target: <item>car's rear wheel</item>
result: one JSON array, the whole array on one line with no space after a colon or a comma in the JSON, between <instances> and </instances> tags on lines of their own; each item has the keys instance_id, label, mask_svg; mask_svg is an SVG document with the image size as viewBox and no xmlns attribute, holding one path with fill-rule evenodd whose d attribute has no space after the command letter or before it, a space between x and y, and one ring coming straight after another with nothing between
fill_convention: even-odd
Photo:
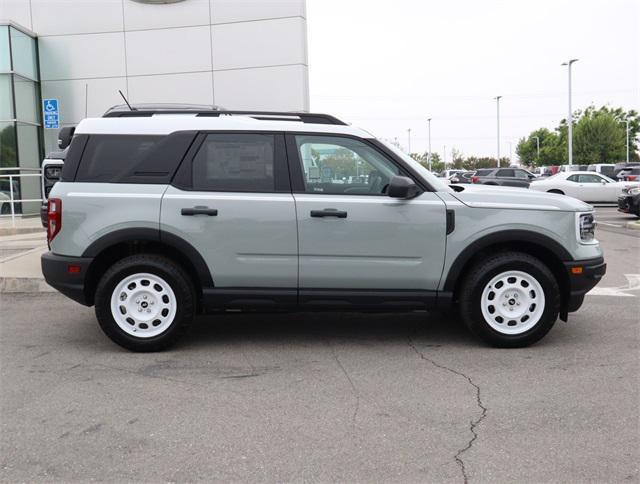
<instances>
[{"instance_id":1,"label":"car's rear wheel","mask_svg":"<svg viewBox=\"0 0 640 484\"><path fill-rule=\"evenodd\" d=\"M547 191L549 192L547 193L553 193L557 194L564 195L564 192L560 190L556 189L552 189Z\"/></svg>"},{"instance_id":2,"label":"car's rear wheel","mask_svg":"<svg viewBox=\"0 0 640 484\"><path fill-rule=\"evenodd\" d=\"M557 319L560 305L560 289L553 274L542 261L528 254L516 252L504 252L493 255L473 266L463 281L458 295L462 319L471 331L493 346L502 347L522 347L535 343L548 333Z\"/></svg>"},{"instance_id":3,"label":"car's rear wheel","mask_svg":"<svg viewBox=\"0 0 640 484\"><path fill-rule=\"evenodd\" d=\"M182 268L169 259L154 254L141 254L124 258L107 270L98 283L95 296L95 304L96 316L103 331L116 343L132 351L157 351L165 348L174 343L186 331L194 313L194 295L192 285L187 275Z\"/></svg>"}]
</instances>

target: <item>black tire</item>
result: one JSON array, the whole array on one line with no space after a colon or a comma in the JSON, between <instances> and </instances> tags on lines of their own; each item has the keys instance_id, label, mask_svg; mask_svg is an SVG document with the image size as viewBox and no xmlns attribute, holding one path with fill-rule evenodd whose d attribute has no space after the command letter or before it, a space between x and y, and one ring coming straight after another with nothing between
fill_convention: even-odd
<instances>
[{"instance_id":1,"label":"black tire","mask_svg":"<svg viewBox=\"0 0 640 484\"><path fill-rule=\"evenodd\" d=\"M458 293L458 298L461 317L466 326L476 335L492 346L507 348L525 347L537 342L549 332L557 320L560 307L560 288L553 274L543 262L529 254L517 252L502 252L490 256L471 267L463 280ZM495 276L508 271L516 271L523 272L534 278L540 285L544 294L545 304L539 320L534 326L520 334L506 334L496 331L485 319L482 309L482 295L485 288Z\"/></svg>"},{"instance_id":2,"label":"black tire","mask_svg":"<svg viewBox=\"0 0 640 484\"><path fill-rule=\"evenodd\" d=\"M163 350L173 344L187 331L195 312L195 295L192 282L187 274L178 264L163 256L152 254L140 254L127 257L112 265L102 276L97 286L95 294L95 313L101 328L110 339L119 345L129 350L139 352L150 352ZM148 273L162 278L170 287L176 297L176 311L173 319L162 333L148 338L137 337L129 334L122 329L114 319L111 309L111 297L118 284L127 277L139 273Z\"/></svg>"},{"instance_id":3,"label":"black tire","mask_svg":"<svg viewBox=\"0 0 640 484\"><path fill-rule=\"evenodd\" d=\"M562 190L555 189L551 189L553 190L548 190L547 193L552 193L557 194L564 195L564 192L560 191Z\"/></svg>"}]
</instances>

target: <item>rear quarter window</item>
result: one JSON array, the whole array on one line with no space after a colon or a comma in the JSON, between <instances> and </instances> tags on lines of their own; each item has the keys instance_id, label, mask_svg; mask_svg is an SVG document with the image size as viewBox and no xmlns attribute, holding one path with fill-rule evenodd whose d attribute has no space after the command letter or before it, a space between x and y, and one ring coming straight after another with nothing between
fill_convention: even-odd
<instances>
[{"instance_id":1,"label":"rear quarter window","mask_svg":"<svg viewBox=\"0 0 640 484\"><path fill-rule=\"evenodd\" d=\"M163 136L153 135L91 135L88 140L74 181L81 182L115 182L120 180L130 173L156 145Z\"/></svg>"}]
</instances>

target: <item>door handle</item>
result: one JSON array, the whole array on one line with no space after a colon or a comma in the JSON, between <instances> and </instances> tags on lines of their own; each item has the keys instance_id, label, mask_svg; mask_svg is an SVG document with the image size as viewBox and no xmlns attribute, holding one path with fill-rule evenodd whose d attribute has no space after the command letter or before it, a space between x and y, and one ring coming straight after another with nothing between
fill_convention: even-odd
<instances>
[{"instance_id":1,"label":"door handle","mask_svg":"<svg viewBox=\"0 0 640 484\"><path fill-rule=\"evenodd\" d=\"M218 216L218 209L211 209L207 207L203 206L197 206L190 208L181 208L181 215L186 216L203 215L214 216Z\"/></svg>"},{"instance_id":2,"label":"door handle","mask_svg":"<svg viewBox=\"0 0 640 484\"><path fill-rule=\"evenodd\" d=\"M311 210L310 215L315 218L326 217L347 218L347 211L340 211L336 209L325 209L323 210Z\"/></svg>"}]
</instances>

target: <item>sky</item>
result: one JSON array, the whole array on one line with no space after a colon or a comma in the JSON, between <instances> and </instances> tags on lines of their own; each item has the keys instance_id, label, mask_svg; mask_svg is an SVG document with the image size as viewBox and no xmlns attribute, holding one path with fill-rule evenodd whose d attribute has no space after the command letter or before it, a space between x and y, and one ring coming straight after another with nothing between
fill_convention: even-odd
<instances>
[{"instance_id":1,"label":"sky","mask_svg":"<svg viewBox=\"0 0 640 484\"><path fill-rule=\"evenodd\" d=\"M568 112L568 72L560 63L572 58L580 59L572 67L573 109L583 109L591 104L640 110L640 0L383 0L307 0L310 100L311 111L330 113L381 138L398 141L406 152L409 143L407 130L411 128L411 152L426 152L428 145L427 118L431 117L431 149L450 160L453 147L467 156L495 156L497 151L496 96L500 95L500 156L514 155L518 139L541 127L555 128Z\"/></svg>"}]
</instances>

